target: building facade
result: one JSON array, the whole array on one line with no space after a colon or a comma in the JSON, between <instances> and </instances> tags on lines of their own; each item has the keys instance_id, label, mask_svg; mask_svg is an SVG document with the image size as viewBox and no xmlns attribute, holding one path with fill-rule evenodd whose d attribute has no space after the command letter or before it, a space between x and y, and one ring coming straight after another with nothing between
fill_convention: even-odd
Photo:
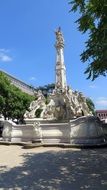
<instances>
[{"instance_id":1,"label":"building facade","mask_svg":"<svg viewBox=\"0 0 107 190\"><path fill-rule=\"evenodd\" d=\"M14 85L24 92L30 95L34 95L34 93L35 89L29 85L20 80L5 72L1 70L0 72L1 72L6 75L13 85Z\"/></svg>"},{"instance_id":2,"label":"building facade","mask_svg":"<svg viewBox=\"0 0 107 190\"><path fill-rule=\"evenodd\" d=\"M107 123L107 110L96 110L96 116L100 118L99 119L105 123Z\"/></svg>"}]
</instances>

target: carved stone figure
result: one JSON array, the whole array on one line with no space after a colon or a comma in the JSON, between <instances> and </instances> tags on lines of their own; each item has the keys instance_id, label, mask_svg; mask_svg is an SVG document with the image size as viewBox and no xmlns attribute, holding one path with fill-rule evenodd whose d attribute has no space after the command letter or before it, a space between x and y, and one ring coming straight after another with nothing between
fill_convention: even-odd
<instances>
[{"instance_id":1,"label":"carved stone figure","mask_svg":"<svg viewBox=\"0 0 107 190\"><path fill-rule=\"evenodd\" d=\"M35 122L33 126L34 128L34 136L39 139L40 139L42 134L41 133L40 123L39 122Z\"/></svg>"},{"instance_id":2,"label":"carved stone figure","mask_svg":"<svg viewBox=\"0 0 107 190\"><path fill-rule=\"evenodd\" d=\"M37 100L31 102L29 109L31 111L26 111L24 115L25 118L35 118L36 116L35 117L36 110L41 109L43 109L44 110L46 106L45 102L45 98L42 93L41 91L38 91L37 95L36 93Z\"/></svg>"},{"instance_id":3,"label":"carved stone figure","mask_svg":"<svg viewBox=\"0 0 107 190\"><path fill-rule=\"evenodd\" d=\"M55 31L56 37L56 45L59 50L58 46L59 48L59 46L63 47L64 45L64 40L61 30L60 26L56 32Z\"/></svg>"}]
</instances>

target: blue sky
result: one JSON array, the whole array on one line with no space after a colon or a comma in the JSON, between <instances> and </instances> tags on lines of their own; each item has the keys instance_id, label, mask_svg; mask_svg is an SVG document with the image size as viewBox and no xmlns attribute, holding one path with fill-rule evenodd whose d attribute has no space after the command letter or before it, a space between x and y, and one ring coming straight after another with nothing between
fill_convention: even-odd
<instances>
[{"instance_id":1,"label":"blue sky","mask_svg":"<svg viewBox=\"0 0 107 190\"><path fill-rule=\"evenodd\" d=\"M65 48L64 52L65 58L65 62L67 70L67 79L68 83L72 88L73 90L77 90L83 92L85 96L90 97L94 102L96 106L96 109L107 109L107 91L106 86L107 78L103 77L100 77L93 82L89 80L86 80L86 75L84 75L84 71L87 65L80 62L80 55L85 46L84 43L87 38L87 35L83 35L77 30L77 26L74 22L78 17L78 13L69 13L70 7L67 0L16 0L0 0L0 69L10 74L27 83L36 87L37 86L43 85L55 82L55 67L56 51L54 46L55 42L55 36L54 32L57 27L61 26L62 30L65 40Z\"/></svg>"}]
</instances>

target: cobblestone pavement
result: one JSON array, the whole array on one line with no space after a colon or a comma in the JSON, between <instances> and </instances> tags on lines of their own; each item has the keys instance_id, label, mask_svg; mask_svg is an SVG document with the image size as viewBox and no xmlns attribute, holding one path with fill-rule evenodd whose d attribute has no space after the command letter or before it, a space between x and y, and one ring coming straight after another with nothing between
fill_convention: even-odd
<instances>
[{"instance_id":1,"label":"cobblestone pavement","mask_svg":"<svg viewBox=\"0 0 107 190\"><path fill-rule=\"evenodd\" d=\"M31 149L24 149L20 146L6 146L0 145L0 190L80 190L84 189L89 190L107 190L107 148L93 149L82 149L84 150L76 149L64 149L52 147L44 148L43 147Z\"/></svg>"}]
</instances>

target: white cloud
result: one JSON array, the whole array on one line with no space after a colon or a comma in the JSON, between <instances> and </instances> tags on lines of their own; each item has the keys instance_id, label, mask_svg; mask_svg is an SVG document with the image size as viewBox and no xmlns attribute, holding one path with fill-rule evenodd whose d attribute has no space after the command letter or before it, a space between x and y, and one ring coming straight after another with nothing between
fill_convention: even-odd
<instances>
[{"instance_id":1,"label":"white cloud","mask_svg":"<svg viewBox=\"0 0 107 190\"><path fill-rule=\"evenodd\" d=\"M99 97L98 99L97 97L96 104L98 106L103 107L107 107L107 97Z\"/></svg>"},{"instance_id":2,"label":"white cloud","mask_svg":"<svg viewBox=\"0 0 107 190\"><path fill-rule=\"evenodd\" d=\"M7 49L0 49L0 61L3 62L11 62L12 61L12 57L9 55L8 54L9 50Z\"/></svg>"},{"instance_id":3,"label":"white cloud","mask_svg":"<svg viewBox=\"0 0 107 190\"><path fill-rule=\"evenodd\" d=\"M90 85L89 87L93 89L97 88L97 86L95 85Z\"/></svg>"},{"instance_id":4,"label":"white cloud","mask_svg":"<svg viewBox=\"0 0 107 190\"><path fill-rule=\"evenodd\" d=\"M11 50L2 48L1 47L0 52L5 53L7 53Z\"/></svg>"},{"instance_id":5,"label":"white cloud","mask_svg":"<svg viewBox=\"0 0 107 190\"><path fill-rule=\"evenodd\" d=\"M0 52L0 61L4 62L8 62L12 61L12 58L9 56L5 54L1 54Z\"/></svg>"},{"instance_id":6,"label":"white cloud","mask_svg":"<svg viewBox=\"0 0 107 190\"><path fill-rule=\"evenodd\" d=\"M32 76L32 78L31 76L29 80L31 81L35 81L36 79L36 78Z\"/></svg>"}]
</instances>

